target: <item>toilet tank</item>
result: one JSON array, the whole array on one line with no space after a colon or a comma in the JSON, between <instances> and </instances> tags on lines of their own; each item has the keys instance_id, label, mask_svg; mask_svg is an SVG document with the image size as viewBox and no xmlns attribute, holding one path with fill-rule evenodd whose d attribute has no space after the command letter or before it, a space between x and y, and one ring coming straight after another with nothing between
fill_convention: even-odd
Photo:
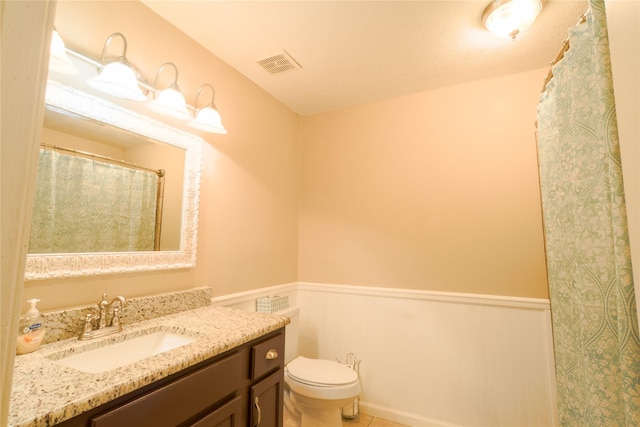
<instances>
[{"instance_id":1,"label":"toilet tank","mask_svg":"<svg viewBox=\"0 0 640 427\"><path fill-rule=\"evenodd\" d=\"M289 362L298 356L299 325L299 307L294 306L273 314L290 317L290 322L285 329L285 364Z\"/></svg>"}]
</instances>

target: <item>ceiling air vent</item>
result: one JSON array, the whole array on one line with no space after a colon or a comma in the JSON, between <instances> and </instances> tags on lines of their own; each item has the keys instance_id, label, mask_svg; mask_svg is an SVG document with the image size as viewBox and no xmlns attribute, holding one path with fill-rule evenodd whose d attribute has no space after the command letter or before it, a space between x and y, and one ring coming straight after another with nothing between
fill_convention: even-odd
<instances>
[{"instance_id":1,"label":"ceiling air vent","mask_svg":"<svg viewBox=\"0 0 640 427\"><path fill-rule=\"evenodd\" d=\"M285 51L283 50L281 54L276 55L257 61L258 64L271 74L273 75L295 70L303 68L303 67Z\"/></svg>"}]
</instances>

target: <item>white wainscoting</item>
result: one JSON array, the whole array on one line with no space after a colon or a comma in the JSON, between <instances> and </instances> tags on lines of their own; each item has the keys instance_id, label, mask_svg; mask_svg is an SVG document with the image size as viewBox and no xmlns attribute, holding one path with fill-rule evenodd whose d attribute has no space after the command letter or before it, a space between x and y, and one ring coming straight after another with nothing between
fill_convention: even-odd
<instances>
[{"instance_id":1,"label":"white wainscoting","mask_svg":"<svg viewBox=\"0 0 640 427\"><path fill-rule=\"evenodd\" d=\"M348 353L355 353L360 361L360 377L363 387L360 404L361 412L413 426L443 426L548 427L557 425L555 406L555 382L549 300L369 287L305 283L272 287L213 299L215 304L255 310L255 298L266 295L289 295L291 303L300 306L299 325L299 349L301 355L344 361Z\"/></svg>"},{"instance_id":2,"label":"white wainscoting","mask_svg":"<svg viewBox=\"0 0 640 427\"><path fill-rule=\"evenodd\" d=\"M298 302L296 301L298 284L296 283L286 284L273 286L222 296L212 298L212 305L230 307L250 311L256 311L256 298L272 296L288 296L290 306L296 306Z\"/></svg>"},{"instance_id":3,"label":"white wainscoting","mask_svg":"<svg viewBox=\"0 0 640 427\"><path fill-rule=\"evenodd\" d=\"M343 358L351 351L361 360L360 373L363 389L361 396L363 412L415 426L557 426L555 418L555 384L549 303L544 300L350 286L300 283L297 296L300 309L300 352L304 355L329 359Z\"/></svg>"}]
</instances>

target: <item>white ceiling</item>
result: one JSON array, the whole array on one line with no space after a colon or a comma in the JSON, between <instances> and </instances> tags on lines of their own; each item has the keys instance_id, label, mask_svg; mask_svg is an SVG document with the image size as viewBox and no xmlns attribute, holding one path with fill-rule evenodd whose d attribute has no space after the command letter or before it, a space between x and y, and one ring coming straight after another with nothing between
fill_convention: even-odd
<instances>
[{"instance_id":1,"label":"white ceiling","mask_svg":"<svg viewBox=\"0 0 640 427\"><path fill-rule=\"evenodd\" d=\"M546 0L536 23L513 41L496 37L484 29L481 20L482 12L491 0L458 1L454 0L426 1L325 1L293 0L285 1L141 0L146 5L297 113L307 115L484 78L495 77L547 66L558 53L569 28L575 25L588 6L587 0ZM301 65L301 69L273 75L256 63L260 60L280 54L285 50Z\"/></svg>"}]
</instances>

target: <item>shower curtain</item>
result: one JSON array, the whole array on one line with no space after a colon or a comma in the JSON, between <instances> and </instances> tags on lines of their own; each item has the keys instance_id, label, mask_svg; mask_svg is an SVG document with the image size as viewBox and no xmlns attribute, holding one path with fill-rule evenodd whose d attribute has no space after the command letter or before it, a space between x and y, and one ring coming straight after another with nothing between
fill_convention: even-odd
<instances>
[{"instance_id":1,"label":"shower curtain","mask_svg":"<svg viewBox=\"0 0 640 427\"><path fill-rule=\"evenodd\" d=\"M144 251L154 251L157 184L157 174L71 155L62 154L51 150L41 149L39 161L29 249L29 253L66 253Z\"/></svg>"},{"instance_id":2,"label":"shower curtain","mask_svg":"<svg viewBox=\"0 0 640 427\"><path fill-rule=\"evenodd\" d=\"M604 5L603 1L591 0L586 22L570 29L568 50L562 59L552 67L553 76L542 95L538 107L538 150L544 226L556 365L559 421L561 426L638 426L640 422L640 345L620 158Z\"/></svg>"}]
</instances>

